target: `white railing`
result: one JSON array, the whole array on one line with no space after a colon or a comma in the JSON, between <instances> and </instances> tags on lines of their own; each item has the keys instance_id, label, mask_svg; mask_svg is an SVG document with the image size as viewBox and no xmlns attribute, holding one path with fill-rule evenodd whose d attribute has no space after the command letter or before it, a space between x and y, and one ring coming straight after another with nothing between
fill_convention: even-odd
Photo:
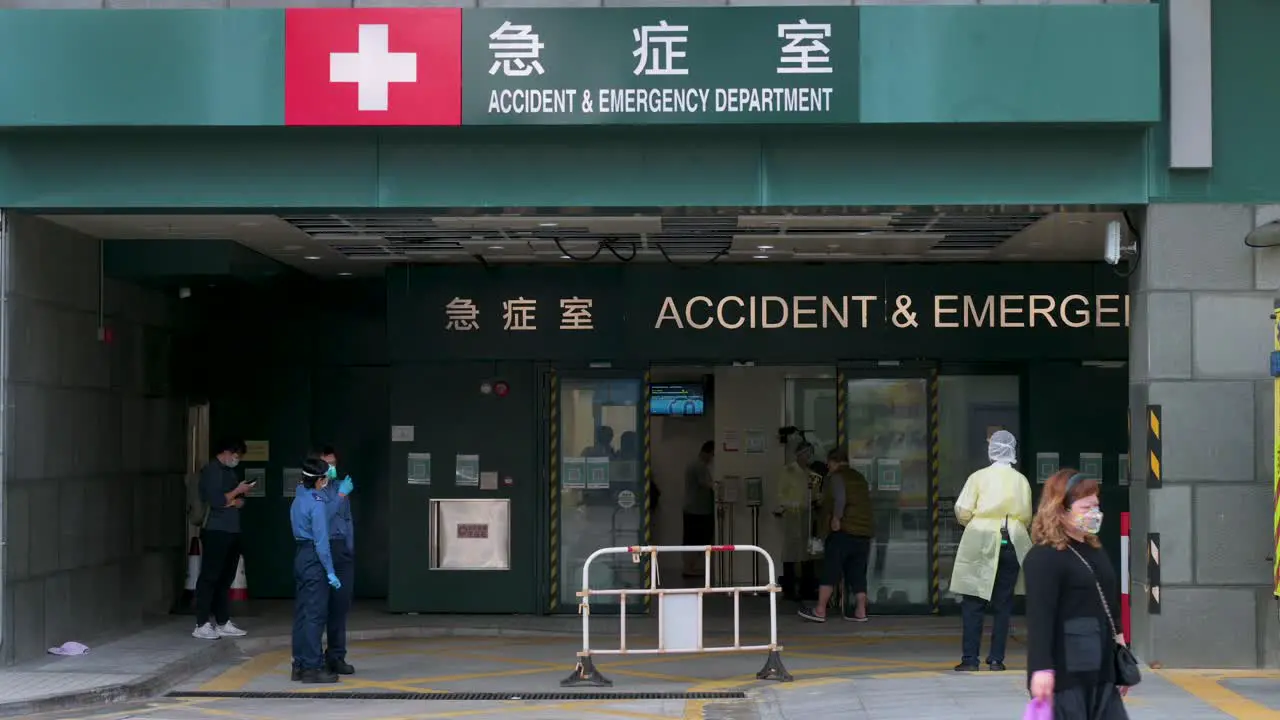
<instances>
[{"instance_id":1,"label":"white railing","mask_svg":"<svg viewBox=\"0 0 1280 720\"><path fill-rule=\"evenodd\" d=\"M595 551L584 561L582 588L577 594L580 599L579 612L582 617L582 646L573 674L561 682L562 686L590 685L605 686L613 685L594 666L593 655L640 655L678 653L717 653L759 650L769 652L765 666L756 676L763 680L791 681L792 677L782 664L777 636L777 598L780 588L772 581L765 585L712 587L712 555L724 553L749 552L764 556L768 570L767 578L776 578L774 562L766 551L756 545L707 545L703 546L639 546L603 548ZM649 556L649 579L647 588L590 588L590 570L593 562L604 555L629 554L637 564L645 554ZM692 553L704 553L704 586L687 588L663 588L659 586L658 557L660 553ZM628 648L627 643L627 598L656 596L658 600L658 629L657 648ZM708 647L703 638L703 598L708 595L733 595L733 645ZM619 643L617 648L592 649L590 633L591 600L594 596L618 598L619 620ZM743 593L752 594L767 593L769 598L769 644L743 645L741 641L741 597Z\"/></svg>"}]
</instances>

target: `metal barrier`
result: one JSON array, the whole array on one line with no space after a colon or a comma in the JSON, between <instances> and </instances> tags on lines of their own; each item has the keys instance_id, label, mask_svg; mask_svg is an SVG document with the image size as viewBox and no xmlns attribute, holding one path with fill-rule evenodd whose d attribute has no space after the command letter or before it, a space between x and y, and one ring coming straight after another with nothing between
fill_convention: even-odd
<instances>
[{"instance_id":1,"label":"metal barrier","mask_svg":"<svg viewBox=\"0 0 1280 720\"><path fill-rule=\"evenodd\" d=\"M582 686L609 687L613 682L604 677L594 665L593 655L644 655L686 653L707 653L767 650L769 654L764 666L757 674L757 679L790 682L793 678L783 665L777 640L777 595L781 588L773 581L761 586L712 587L712 555L749 552L764 556L768 569L768 578L776 578L774 562L766 551L756 545L709 545L704 546L637 546L602 548L592 553L584 563L582 589L576 594L580 598L579 611L582 617L582 647L573 673L561 682L562 687ZM591 565L599 556L629 553L636 564L644 554L649 556L649 579L647 588L624 588L592 589L589 582ZM658 553L701 552L705 555L703 587L663 589L658 586ZM658 596L658 646L654 648L627 648L627 598L633 596ZM731 594L733 598L733 642L732 646L706 647L703 641L703 596ZM592 597L617 597L619 602L619 647L610 649L592 649L590 639L590 602ZM741 615L740 600L743 593L763 593L769 594L770 641L764 645L741 645Z\"/></svg>"}]
</instances>

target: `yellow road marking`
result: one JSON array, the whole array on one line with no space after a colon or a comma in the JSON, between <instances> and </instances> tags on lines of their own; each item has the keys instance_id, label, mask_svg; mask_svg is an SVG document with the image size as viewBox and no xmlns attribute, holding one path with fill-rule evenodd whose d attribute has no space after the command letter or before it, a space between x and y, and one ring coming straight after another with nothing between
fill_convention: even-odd
<instances>
[{"instance_id":1,"label":"yellow road marking","mask_svg":"<svg viewBox=\"0 0 1280 720\"><path fill-rule=\"evenodd\" d=\"M1190 694L1237 720L1280 720L1280 713L1245 697L1223 686L1212 672L1208 674L1191 671L1153 671L1158 675L1164 678Z\"/></svg>"},{"instance_id":2,"label":"yellow road marking","mask_svg":"<svg viewBox=\"0 0 1280 720\"><path fill-rule=\"evenodd\" d=\"M265 652L229 669L225 672L201 685L199 689L203 691L226 692L241 691L245 685L275 669L282 662L291 661L291 651L285 650L278 650Z\"/></svg>"},{"instance_id":3,"label":"yellow road marking","mask_svg":"<svg viewBox=\"0 0 1280 720\"><path fill-rule=\"evenodd\" d=\"M392 716L373 719L375 720L431 720L449 718L474 717L478 715L497 714L511 714L523 712L576 709L594 710L599 703L579 701L551 704L505 704L496 708L474 709L437 712L420 714Z\"/></svg>"}]
</instances>

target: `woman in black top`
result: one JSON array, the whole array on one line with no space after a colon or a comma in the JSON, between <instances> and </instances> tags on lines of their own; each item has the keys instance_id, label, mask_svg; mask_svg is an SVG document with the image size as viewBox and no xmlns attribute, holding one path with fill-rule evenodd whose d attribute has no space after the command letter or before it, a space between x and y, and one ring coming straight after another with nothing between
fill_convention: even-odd
<instances>
[{"instance_id":1,"label":"woman in black top","mask_svg":"<svg viewBox=\"0 0 1280 720\"><path fill-rule=\"evenodd\" d=\"M1053 703L1055 720L1128 720L1122 697L1128 689L1116 687L1115 664L1116 641L1108 615L1116 617L1114 608L1119 608L1117 576L1096 535L1102 523L1098 481L1065 468L1046 481L1032 528L1033 547L1025 557L1023 568L1026 583L1028 682L1032 697ZM1098 592L1099 584L1106 597L1107 608Z\"/></svg>"}]
</instances>

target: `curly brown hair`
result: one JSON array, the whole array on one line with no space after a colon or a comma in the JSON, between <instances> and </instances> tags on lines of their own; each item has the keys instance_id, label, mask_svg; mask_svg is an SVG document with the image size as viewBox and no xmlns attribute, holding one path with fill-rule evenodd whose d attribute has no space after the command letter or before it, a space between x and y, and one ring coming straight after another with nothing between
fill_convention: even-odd
<instances>
[{"instance_id":1,"label":"curly brown hair","mask_svg":"<svg viewBox=\"0 0 1280 720\"><path fill-rule=\"evenodd\" d=\"M1058 550L1065 550L1070 540L1064 528L1063 518L1071 504L1080 499L1099 494L1100 486L1095 478L1084 478L1076 483L1068 497L1066 493L1067 484L1071 477L1078 473L1076 469L1067 468L1059 471L1048 479L1043 486L1039 504L1031 527L1031 536L1034 544L1051 546ZM1096 549L1101 546L1100 540L1095 535L1085 535L1085 542Z\"/></svg>"}]
</instances>

